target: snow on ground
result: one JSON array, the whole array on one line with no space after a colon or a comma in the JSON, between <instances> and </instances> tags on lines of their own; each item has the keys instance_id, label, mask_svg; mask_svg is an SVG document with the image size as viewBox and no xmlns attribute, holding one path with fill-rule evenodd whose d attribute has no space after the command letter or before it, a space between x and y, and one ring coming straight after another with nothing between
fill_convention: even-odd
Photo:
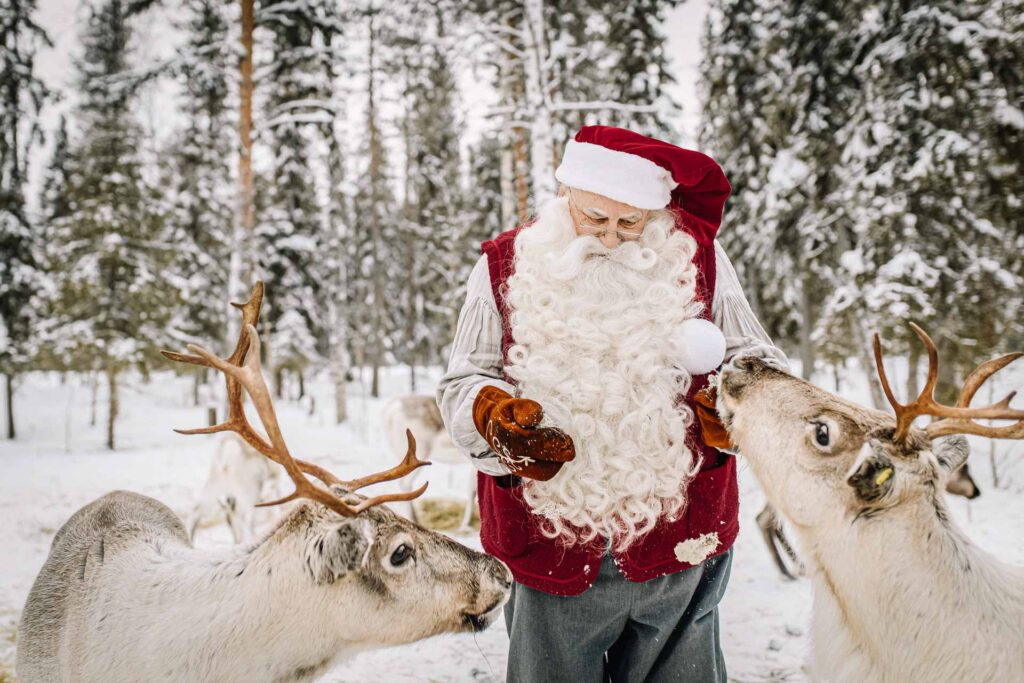
<instances>
[{"instance_id":1,"label":"snow on ground","mask_svg":"<svg viewBox=\"0 0 1024 683\"><path fill-rule=\"evenodd\" d=\"M19 440L0 444L0 681L13 670L17 621L28 591L47 554L53 534L75 510L111 489L130 489L158 498L184 516L204 481L215 437L187 437L174 434L171 428L204 425L204 409L190 406L190 381L167 374L155 375L147 385L134 378L122 389L122 416L118 424L119 449L113 453L104 449L103 399L100 395L99 425L88 426L90 392L82 377L33 374L24 380L17 397ZM748 470L741 466L742 530L735 549L732 578L722 609L723 643L731 680L742 681L804 681L811 596L807 580L783 581L772 566L753 520L764 500ZM327 465L343 477L381 468L392 461L379 426L379 412L387 397L408 391L408 369L385 373L382 399L369 399L358 381L350 386L351 424L339 428L329 421L332 403L327 383L311 383L316 409L310 416L307 403L280 401L279 411L283 430L293 451ZM364 654L330 672L325 681L503 681L508 640L501 622L482 634L439 637L408 646ZM952 512L975 541L1004 560L1024 565L1024 446L1004 443L999 448L1014 462L1008 490L993 490L989 473L988 443L977 443L971 471L984 492L980 500L955 500ZM470 469L437 463L430 469L431 495L463 495ZM210 546L230 542L226 527L201 531L196 544ZM432 371L417 377L421 388L432 390L438 374ZM856 399L864 394L860 384L845 395ZM459 538L463 542L479 548L477 536ZM1017 386L1024 384L1024 371L1017 369Z\"/></svg>"}]
</instances>

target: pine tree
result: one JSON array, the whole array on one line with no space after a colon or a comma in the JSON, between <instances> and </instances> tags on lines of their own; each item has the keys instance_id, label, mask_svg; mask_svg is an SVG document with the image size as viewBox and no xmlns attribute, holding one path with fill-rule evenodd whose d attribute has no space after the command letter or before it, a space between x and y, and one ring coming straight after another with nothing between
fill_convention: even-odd
<instances>
[{"instance_id":1,"label":"pine tree","mask_svg":"<svg viewBox=\"0 0 1024 683\"><path fill-rule=\"evenodd\" d=\"M187 35L178 72L182 88L181 107L186 123L164 154L168 212L166 216L168 230L177 252L173 270L183 305L172 325L180 333L199 340L219 339L228 327L228 309L219 303L230 298L227 280L235 219L232 174L234 157L235 113L231 97L235 57L229 25L228 6L224 0L190 0L186 7L189 14L183 28Z\"/></svg>"},{"instance_id":2,"label":"pine tree","mask_svg":"<svg viewBox=\"0 0 1024 683\"><path fill-rule=\"evenodd\" d=\"M147 368L157 356L156 347L164 342L175 300L175 292L165 284L165 269L173 254L158 213L159 195L145 180L140 158L141 130L131 111L136 83L124 75L130 58L129 9L122 0L106 0L91 9L83 37L84 55L79 68L78 86L80 93L76 116L82 137L73 146L68 188L69 213L54 222L54 262L60 270L54 274L59 296L53 315L55 345L67 368L104 371L110 387L106 445L113 450L118 409L118 375L129 367Z\"/></svg>"},{"instance_id":3,"label":"pine tree","mask_svg":"<svg viewBox=\"0 0 1024 683\"><path fill-rule=\"evenodd\" d=\"M411 367L412 387L415 391L415 365L440 360L439 352L447 343L451 313L446 295L450 289L450 271L462 272L465 259L453 256L466 250L466 244L455 241L460 237L457 225L462 219L462 185L460 175L459 130L455 105L457 97L455 79L447 57L454 44L443 28L451 19L440 4L408 4L394 13L391 23L400 32L391 42L393 67L401 74L404 82L402 97L405 111L401 123L404 152L404 194L399 234L404 276L402 293L396 307L395 348L400 359Z\"/></svg>"},{"instance_id":4,"label":"pine tree","mask_svg":"<svg viewBox=\"0 0 1024 683\"><path fill-rule=\"evenodd\" d=\"M527 217L530 194L536 205L555 194L554 173L564 141L581 125L599 123L627 126L646 133L673 137L669 123L677 109L665 89L671 80L663 47L662 17L678 0L650 0L627 4L588 0L564 3L541 0L476 1L469 4L476 29L482 37L479 49L497 74L496 88L501 96L496 122L502 138L511 148L515 178L504 181L509 187L514 183L520 221Z\"/></svg>"},{"instance_id":5,"label":"pine tree","mask_svg":"<svg viewBox=\"0 0 1024 683\"><path fill-rule=\"evenodd\" d=\"M267 341L278 394L282 391L283 374L287 369L298 373L300 384L307 365L319 361L327 335L323 287L329 276L319 255L329 248L330 238L323 223L325 214L318 195L316 179L324 177L327 164L327 139L335 114L329 75L338 56L334 43L342 28L336 4L327 0L299 3L283 2L261 9L261 21L272 34L263 87L267 90L265 130L274 161L264 195L256 232L261 267L270 294L265 320L270 331Z\"/></svg>"},{"instance_id":6,"label":"pine tree","mask_svg":"<svg viewBox=\"0 0 1024 683\"><path fill-rule=\"evenodd\" d=\"M1019 161L1021 154L1020 77L1019 19L1016 30L1006 21L1022 7L1020 0L993 4L980 2L786 3L763 0L724 0L715 4L709 19L703 77L707 97L702 137L722 162L735 188L721 238L739 267L762 318L778 341L800 344L806 375L817 353L835 363L858 356L862 367L871 368L869 331L880 329L894 348L910 348L912 368L919 348L904 323L911 318L934 332L943 358L944 386L954 386L952 374L977 362L970 348L992 349L1020 334L1021 260L1008 245L1021 243ZM910 373L908 392L917 392L916 374Z\"/></svg>"},{"instance_id":7,"label":"pine tree","mask_svg":"<svg viewBox=\"0 0 1024 683\"><path fill-rule=\"evenodd\" d=\"M49 236L51 223L68 215L72 209L68 192L71 161L66 115L61 115L56 130L53 149L45 172L40 199L40 216L43 223L42 234Z\"/></svg>"},{"instance_id":8,"label":"pine tree","mask_svg":"<svg viewBox=\"0 0 1024 683\"><path fill-rule=\"evenodd\" d=\"M45 286L40 262L42 242L26 207L24 188L27 179L29 150L40 138L39 113L50 92L35 72L35 55L40 46L49 44L49 39L33 18L36 7L35 0L14 0L0 10L0 36L2 40L0 51L0 252L4 253L0 265L0 372L5 376L6 436L12 440L16 435L13 401L15 377L23 371L36 353L35 334Z\"/></svg>"},{"instance_id":9,"label":"pine tree","mask_svg":"<svg viewBox=\"0 0 1024 683\"><path fill-rule=\"evenodd\" d=\"M329 373L334 390L336 424L345 423L348 413L346 388L351 366L351 358L349 348L351 336L350 321L351 302L349 288L349 263L347 250L352 237L351 204L347 186L345 150L341 131L346 131L343 106L335 107L336 119L325 130L327 146L327 208L325 212L324 247L322 262L326 277L322 291L326 330L323 338ZM331 83L339 83L335 67L329 63L327 77Z\"/></svg>"},{"instance_id":10,"label":"pine tree","mask_svg":"<svg viewBox=\"0 0 1024 683\"><path fill-rule=\"evenodd\" d=\"M713 6L705 39L704 79L706 91L704 141L718 156L728 176L735 179L733 206L738 206L736 220L729 213L721 239L750 284L773 294L758 300L759 313L777 340L797 344L805 378L814 371L822 300L819 293L835 286L838 258L848 240L843 223L836 223L835 206L828 200L839 185L835 170L841 149L834 141L857 97L858 85L850 72L859 47L853 30L863 3L834 3L824 0L801 3L737 0L725 0Z\"/></svg>"},{"instance_id":11,"label":"pine tree","mask_svg":"<svg viewBox=\"0 0 1024 683\"><path fill-rule=\"evenodd\" d=\"M358 230L354 229L349 244L349 281L352 346L357 365L369 365L372 371L371 396L379 396L380 384L379 369L387 362L395 327L395 306L400 298L402 277L396 277L402 264L401 242L396 227L399 217L389 175L389 167L383 136L379 106L385 74L380 53L382 46L381 32L388 32L388 14L372 7L365 10L367 59L366 71L367 95L364 142L358 154L366 165L357 171L352 202L354 222L358 224Z\"/></svg>"},{"instance_id":12,"label":"pine tree","mask_svg":"<svg viewBox=\"0 0 1024 683\"><path fill-rule=\"evenodd\" d=\"M880 3L865 23L865 42L872 46L855 70L862 84L861 99L842 134L847 143L841 168L843 191L836 199L855 236L846 265L847 287L838 291L833 303L835 328L850 327L852 318L863 319L915 353L920 349L904 323L910 318L929 330L940 349L943 386L955 385L956 376L1021 335L1020 309L1024 280L1018 251L1006 248L1022 239L1019 202L1024 186L1019 178L1021 160L1020 69L1022 51L1018 35L1004 27L1004 14L985 2Z\"/></svg>"},{"instance_id":13,"label":"pine tree","mask_svg":"<svg viewBox=\"0 0 1024 683\"><path fill-rule=\"evenodd\" d=\"M669 96L667 89L674 81L665 49L666 37L664 31L666 13L679 4L679 0L640 0L628 3L610 2L606 0L583 0L567 6L563 3L551 3L546 10L548 31L559 39L552 41L555 78L559 84L555 117L555 147L559 152L562 143L582 125L602 124L625 127L645 134L673 139L678 133L671 123L678 115L679 106Z\"/></svg>"}]
</instances>

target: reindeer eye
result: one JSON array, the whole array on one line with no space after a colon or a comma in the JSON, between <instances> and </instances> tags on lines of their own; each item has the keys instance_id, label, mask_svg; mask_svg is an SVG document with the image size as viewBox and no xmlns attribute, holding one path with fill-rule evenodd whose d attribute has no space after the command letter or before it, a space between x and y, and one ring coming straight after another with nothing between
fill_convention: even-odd
<instances>
[{"instance_id":1,"label":"reindeer eye","mask_svg":"<svg viewBox=\"0 0 1024 683\"><path fill-rule=\"evenodd\" d=\"M817 444L822 447L826 447L830 445L830 435L828 425L824 423L815 423L814 437Z\"/></svg>"},{"instance_id":2,"label":"reindeer eye","mask_svg":"<svg viewBox=\"0 0 1024 683\"><path fill-rule=\"evenodd\" d=\"M397 567L404 564L414 556L413 549L408 545L403 543L394 550L390 558L391 565Z\"/></svg>"}]
</instances>

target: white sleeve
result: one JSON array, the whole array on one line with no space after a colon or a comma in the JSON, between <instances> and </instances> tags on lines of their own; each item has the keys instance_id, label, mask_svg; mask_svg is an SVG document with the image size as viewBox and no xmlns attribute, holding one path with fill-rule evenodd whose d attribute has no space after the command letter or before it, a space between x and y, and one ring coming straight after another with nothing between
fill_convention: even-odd
<instances>
[{"instance_id":1,"label":"white sleeve","mask_svg":"<svg viewBox=\"0 0 1024 683\"><path fill-rule=\"evenodd\" d=\"M718 241L715 241L716 259L716 272L715 293L712 305L712 320L722 331L726 339L726 361L738 356L756 356L769 361L789 372L789 364L786 355L776 347L755 316L745 296L734 268Z\"/></svg>"},{"instance_id":2,"label":"white sleeve","mask_svg":"<svg viewBox=\"0 0 1024 683\"><path fill-rule=\"evenodd\" d=\"M502 325L491 287L486 255L481 257L471 272L467 285L467 295L459 317L447 369L437 389L437 401L446 427L453 442L472 462L477 469L487 474L502 476L509 473L476 429L472 414L474 402L480 390L487 385L496 386L514 395L514 387L502 379Z\"/></svg>"}]
</instances>

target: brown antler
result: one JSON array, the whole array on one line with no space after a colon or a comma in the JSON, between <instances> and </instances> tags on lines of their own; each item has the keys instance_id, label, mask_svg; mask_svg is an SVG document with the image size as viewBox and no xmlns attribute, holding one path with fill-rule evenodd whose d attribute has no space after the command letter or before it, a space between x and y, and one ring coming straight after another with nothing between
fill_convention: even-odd
<instances>
[{"instance_id":1,"label":"brown antler","mask_svg":"<svg viewBox=\"0 0 1024 683\"><path fill-rule=\"evenodd\" d=\"M341 480L321 467L292 457L283 439L268 388L262 375L260 363L260 341L255 326L258 321L263 295L263 283L258 281L247 304L231 304L242 311L242 327L234 352L224 360L196 345L187 345L193 355L162 351L163 355L171 360L214 368L222 372L226 378L229 412L226 422L210 427L177 431L183 434L205 434L229 431L235 432L255 449L284 468L296 487L293 493L279 500L257 504L261 506L276 505L300 498L313 500L344 516L353 516L368 508L385 502L414 500L425 492L427 483L412 492L382 495L367 499L355 506L350 506L333 494L315 485L303 473L311 474L326 485L337 485L351 492L371 484L397 479L430 462L418 460L415 454L415 439L407 429L408 449L401 463L390 470L351 481ZM270 444L250 425L244 411L242 389L249 395L269 438Z\"/></svg>"},{"instance_id":2,"label":"brown antler","mask_svg":"<svg viewBox=\"0 0 1024 683\"><path fill-rule=\"evenodd\" d=\"M910 323L911 327L924 344L928 352L929 364L927 379L919 396L910 404L901 404L895 399L884 369L880 336L875 332L873 339L874 354L879 377L884 393L895 411L897 422L893 440L906 441L911 425L918 416L927 415L939 418L925 427L925 434L930 438L953 434L970 434L997 438L1024 439L1024 411L1012 409L1009 404L1017 392L1012 392L1003 400L988 406L970 408L971 401L984 382L1001 369L1024 355L1020 353L1007 354L980 364L965 380L956 406L948 406L938 403L934 398L934 392L938 377L938 351L932 339L916 324ZM976 419L1017 420L1014 424L1000 427L977 424Z\"/></svg>"}]
</instances>

